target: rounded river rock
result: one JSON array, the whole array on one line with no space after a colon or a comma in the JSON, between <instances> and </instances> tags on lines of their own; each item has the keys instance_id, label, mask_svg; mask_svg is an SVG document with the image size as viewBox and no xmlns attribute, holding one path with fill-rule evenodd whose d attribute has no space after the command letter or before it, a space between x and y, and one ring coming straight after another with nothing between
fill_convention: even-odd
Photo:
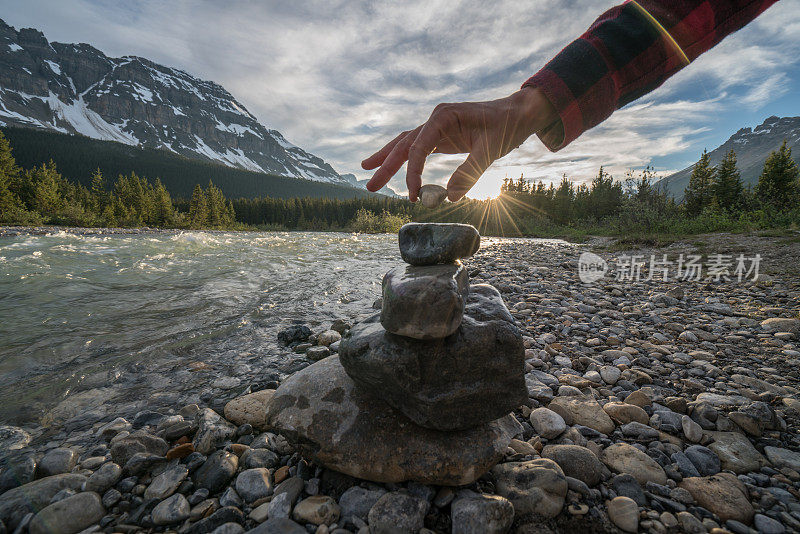
<instances>
[{"instance_id":1,"label":"rounded river rock","mask_svg":"<svg viewBox=\"0 0 800 534\"><path fill-rule=\"evenodd\" d=\"M452 263L456 260L472 256L480 248L480 236L477 230L471 225L450 223L408 223L401 227L398 237L401 255L404 261L412 265L427 265Z\"/></svg>"},{"instance_id":2,"label":"rounded river rock","mask_svg":"<svg viewBox=\"0 0 800 534\"><path fill-rule=\"evenodd\" d=\"M462 431L443 432L420 427L396 412L383 402L358 389L342 367L337 356L331 356L296 373L281 384L268 405L267 423L292 442L305 454L331 469L356 477L378 482L399 482L413 480L426 484L454 486L470 484L501 460L513 436L522 430L512 415Z\"/></svg>"}]
</instances>

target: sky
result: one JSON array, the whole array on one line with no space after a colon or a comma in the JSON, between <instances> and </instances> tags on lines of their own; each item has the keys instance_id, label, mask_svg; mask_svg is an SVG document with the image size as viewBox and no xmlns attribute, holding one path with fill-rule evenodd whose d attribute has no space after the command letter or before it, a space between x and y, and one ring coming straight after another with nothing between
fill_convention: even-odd
<instances>
[{"instance_id":1,"label":"sky","mask_svg":"<svg viewBox=\"0 0 800 534\"><path fill-rule=\"evenodd\" d=\"M15 28L36 27L52 41L89 43L111 56L138 55L221 84L266 126L281 131L290 141L330 162L338 172L369 178L371 173L360 169L360 161L401 132L425 122L436 103L489 100L510 95L562 48L586 30L597 16L618 2L595 0L492 0L406 0L399 2L372 0L260 0L138 0L0 0L0 17ZM496 195L504 176L556 182L565 174L578 184L592 179L601 165L616 178L623 179L625 171L651 165L663 176L696 162L703 148L713 149L742 127L754 127L770 115L800 116L800 0L781 0L758 19L705 54L653 92L617 111L612 117L557 153L549 153L535 136L491 166L468 196L482 198ZM464 156L432 155L426 167L422 182L444 184ZM389 184L401 194L406 191L403 169Z\"/></svg>"}]
</instances>

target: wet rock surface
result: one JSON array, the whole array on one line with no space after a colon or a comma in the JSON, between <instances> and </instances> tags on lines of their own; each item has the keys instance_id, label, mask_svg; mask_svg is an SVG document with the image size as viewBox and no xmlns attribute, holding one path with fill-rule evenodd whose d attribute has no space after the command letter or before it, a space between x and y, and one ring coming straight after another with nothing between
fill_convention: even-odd
<instances>
[{"instance_id":1,"label":"wet rock surface","mask_svg":"<svg viewBox=\"0 0 800 534\"><path fill-rule=\"evenodd\" d=\"M427 265L452 263L457 260L471 257L480 248L480 236L473 226L464 224L442 223L408 223L401 228L398 235L399 246L403 261L411 265Z\"/></svg>"},{"instance_id":2,"label":"wet rock surface","mask_svg":"<svg viewBox=\"0 0 800 534\"><path fill-rule=\"evenodd\" d=\"M787 532L800 531L800 477L796 463L800 445L800 355L797 334L761 325L769 318L796 319L799 313L797 278L773 271L756 283L618 281L610 277L589 286L579 282L575 265L583 246L531 244L511 241L487 246L466 263L473 281L494 284L522 328L529 397L513 409L514 428L496 456L500 463L487 473L457 487L407 482L374 482L338 473L314 461L313 444L291 445L273 428L259 429L227 420L232 430L207 453L194 452L198 412L209 407L220 415L229 400L265 389L274 389L312 362L288 346L279 354L230 355L240 372L221 366L193 371L177 368L168 371L187 383L186 390L168 391L153 381L135 401L120 401L108 384L94 383L95 392L68 408L74 414L46 429L24 424L20 448L0 451L0 518L8 531L31 532L37 512L81 495L89 478L113 486L99 494L104 512L91 526L110 532L162 531L199 532L316 532L319 526L309 520L322 514L294 517L296 504L315 496L329 497L340 507L340 518L321 528L339 533L406 525L435 532L493 532L491 518L506 519L508 508L488 502L506 498L516 512L508 532L618 532L635 521L639 532ZM555 399L574 397L594 400L613 422L599 430L574 417L536 417ZM634 478L635 467L621 473L604 463L616 444L628 444L655 462L666 478ZM238 474L252 468L266 468L272 477L274 494L248 503L235 491ZM41 478L36 466L50 450L73 449L78 457L69 473ZM161 500L143 498L148 486L175 464L189 472L172 495ZM553 455L552 446L583 448L600 460L599 480L569 475L586 455ZM761 251L771 262L792 254L779 243ZM539 475L513 466L534 461L545 462ZM372 444L361 441L350 448L364 458ZM155 524L185 515L181 495L189 505L189 515L175 523ZM124 470L118 481L112 482L111 461ZM536 502L552 515L548 520L536 515ZM612 504L622 496L635 502L636 514L631 505ZM385 434L404 431L395 418ZM344 332L367 317L349 317ZM333 329L327 323L310 332L304 343L311 335ZM392 494L371 517L370 510L387 494ZM691 251L691 246L678 244L668 252ZM316 422L323 428L331 416L325 412ZM649 256L652 250L625 251ZM229 377L242 382L231 389ZM183 456L166 459L174 449ZM638 454L641 465L654 467ZM155 370L147 362L136 368ZM475 520L482 530L469 530Z\"/></svg>"},{"instance_id":3,"label":"wet rock surface","mask_svg":"<svg viewBox=\"0 0 800 534\"><path fill-rule=\"evenodd\" d=\"M381 323L387 332L416 339L425 340L441 339L455 332L461 323L469 290L469 281L467 271L460 262L446 265L410 266L399 266L389 271L383 278L382 287L383 304L380 316Z\"/></svg>"},{"instance_id":4,"label":"wet rock surface","mask_svg":"<svg viewBox=\"0 0 800 534\"><path fill-rule=\"evenodd\" d=\"M319 460L322 464L352 476L380 482L400 482L410 480L433 484L454 485L468 484L487 471L503 454L513 436L521 430L519 424L511 415L458 432L443 432L418 426L379 400L357 389L339 362L339 358L334 356L319 362L296 374L279 387L268 406L268 424L286 437L306 454Z\"/></svg>"}]
</instances>

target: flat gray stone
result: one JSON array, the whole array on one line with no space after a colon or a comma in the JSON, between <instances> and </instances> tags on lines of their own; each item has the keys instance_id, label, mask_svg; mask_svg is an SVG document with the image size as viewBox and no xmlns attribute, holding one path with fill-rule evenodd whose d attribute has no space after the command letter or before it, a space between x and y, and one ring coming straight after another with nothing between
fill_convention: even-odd
<instances>
[{"instance_id":1,"label":"flat gray stone","mask_svg":"<svg viewBox=\"0 0 800 534\"><path fill-rule=\"evenodd\" d=\"M521 335L496 289L488 285L472 285L461 325L454 334L442 340L420 341L388 333L374 317L353 327L350 334L343 339L339 354L343 367L361 389L384 401L421 426L438 430L454 430L467 428L498 419L526 402L528 395L524 374L524 349Z\"/></svg>"},{"instance_id":2,"label":"flat gray stone","mask_svg":"<svg viewBox=\"0 0 800 534\"><path fill-rule=\"evenodd\" d=\"M235 483L236 491L245 501L249 503L268 496L272 494L273 490L271 476L269 470L265 468L255 468L242 471L238 476Z\"/></svg>"},{"instance_id":3,"label":"flat gray stone","mask_svg":"<svg viewBox=\"0 0 800 534\"><path fill-rule=\"evenodd\" d=\"M445 338L454 332L461 323L467 296L469 292L469 279L467 271L460 262L444 265L415 266L403 265L390 270L383 278L382 287L383 303L381 313L381 323L388 332L421 340L429 340Z\"/></svg>"},{"instance_id":4,"label":"flat gray stone","mask_svg":"<svg viewBox=\"0 0 800 534\"><path fill-rule=\"evenodd\" d=\"M83 492L59 501L48 506L41 510L31 521L29 528L30 534L75 534L99 522L105 514L105 510L101 502L100 496L93 492Z\"/></svg>"},{"instance_id":5,"label":"flat gray stone","mask_svg":"<svg viewBox=\"0 0 800 534\"><path fill-rule=\"evenodd\" d=\"M157 525L166 525L178 523L188 518L190 514L190 507L188 502L182 494L177 493L159 503L151 512L153 523Z\"/></svg>"},{"instance_id":6,"label":"flat gray stone","mask_svg":"<svg viewBox=\"0 0 800 534\"><path fill-rule=\"evenodd\" d=\"M226 451L216 451L210 455L203 465L194 472L193 477L195 486L208 489L212 494L222 490L234 476L238 467L239 460L237 456Z\"/></svg>"},{"instance_id":7,"label":"flat gray stone","mask_svg":"<svg viewBox=\"0 0 800 534\"><path fill-rule=\"evenodd\" d=\"M60 491L64 489L79 491L87 479L82 475L69 473L57 475L40 479L9 490L0 495L0 520L11 530L15 529L26 514L38 512L48 505L53 497Z\"/></svg>"},{"instance_id":8,"label":"flat gray stone","mask_svg":"<svg viewBox=\"0 0 800 534\"><path fill-rule=\"evenodd\" d=\"M398 236L401 255L404 261L412 265L427 265L451 263L457 260L472 256L480 248L480 235L472 225L448 223L409 223L401 227Z\"/></svg>"},{"instance_id":9,"label":"flat gray stone","mask_svg":"<svg viewBox=\"0 0 800 534\"><path fill-rule=\"evenodd\" d=\"M506 498L495 495L482 495L469 492L470 494L455 499L451 506L451 514L452 534L504 534L510 530L515 514L514 506Z\"/></svg>"},{"instance_id":10,"label":"flat gray stone","mask_svg":"<svg viewBox=\"0 0 800 534\"><path fill-rule=\"evenodd\" d=\"M93 491L102 494L113 486L122 477L122 468L117 464L113 462L108 462L104 464L88 478L85 487L85 491Z\"/></svg>"},{"instance_id":11,"label":"flat gray stone","mask_svg":"<svg viewBox=\"0 0 800 534\"><path fill-rule=\"evenodd\" d=\"M188 474L188 469L183 465L179 464L171 467L162 473L155 477L145 491L144 494L145 499L164 499L172 495L186 478Z\"/></svg>"},{"instance_id":12,"label":"flat gray stone","mask_svg":"<svg viewBox=\"0 0 800 534\"><path fill-rule=\"evenodd\" d=\"M400 482L412 480L427 484L455 486L472 483L501 459L514 435L521 431L521 426L512 415L462 431L444 432L420 427L392 409L383 402L356 387L340 363L338 356L331 356L296 373L281 384L268 405L267 420L269 426L282 434L306 456L331 469L356 477L379 482Z\"/></svg>"},{"instance_id":13,"label":"flat gray stone","mask_svg":"<svg viewBox=\"0 0 800 534\"><path fill-rule=\"evenodd\" d=\"M771 446L767 446L763 448L769 461L775 466L779 468L783 467L787 467L796 471L800 471L800 453L786 449Z\"/></svg>"},{"instance_id":14,"label":"flat gray stone","mask_svg":"<svg viewBox=\"0 0 800 534\"><path fill-rule=\"evenodd\" d=\"M111 450L111 455L114 462L123 467L136 453L147 453L151 455L164 456L169 449L169 447L166 441L143 430L139 430L112 443Z\"/></svg>"},{"instance_id":15,"label":"flat gray stone","mask_svg":"<svg viewBox=\"0 0 800 534\"><path fill-rule=\"evenodd\" d=\"M37 474L41 477L46 477L69 472L74 468L77 463L78 455L75 451L67 448L57 448L48 451L38 463Z\"/></svg>"},{"instance_id":16,"label":"flat gray stone","mask_svg":"<svg viewBox=\"0 0 800 534\"><path fill-rule=\"evenodd\" d=\"M366 521L368 513L372 507L386 492L383 488L368 489L358 486L353 486L344 492L338 501L341 508L341 517L346 519L354 516Z\"/></svg>"},{"instance_id":17,"label":"flat gray stone","mask_svg":"<svg viewBox=\"0 0 800 534\"><path fill-rule=\"evenodd\" d=\"M541 457L550 459L557 463L562 470L566 475L580 480L591 487L597 485L602 479L603 465L600 461L588 448L576 445L557 444L545 446L541 453Z\"/></svg>"},{"instance_id":18,"label":"flat gray stone","mask_svg":"<svg viewBox=\"0 0 800 534\"><path fill-rule=\"evenodd\" d=\"M370 510L368 516L371 534L393 534L399 532L418 532L424 525L424 518L429 508L429 503L417 497L397 492L391 492L384 495L376 502Z\"/></svg>"},{"instance_id":19,"label":"flat gray stone","mask_svg":"<svg viewBox=\"0 0 800 534\"><path fill-rule=\"evenodd\" d=\"M563 507L568 488L566 478L561 468L554 461L543 458L522 462L510 462L497 465L492 470L496 483L496 492L511 501L518 516L524 516L534 514L548 519L557 516Z\"/></svg>"},{"instance_id":20,"label":"flat gray stone","mask_svg":"<svg viewBox=\"0 0 800 534\"><path fill-rule=\"evenodd\" d=\"M739 474L743 474L754 471L759 471L761 467L767 466L769 463L765 457L759 453L745 435L735 432L723 432L716 431L707 433L716 440L707 446L719 457L722 470L729 470Z\"/></svg>"}]
</instances>

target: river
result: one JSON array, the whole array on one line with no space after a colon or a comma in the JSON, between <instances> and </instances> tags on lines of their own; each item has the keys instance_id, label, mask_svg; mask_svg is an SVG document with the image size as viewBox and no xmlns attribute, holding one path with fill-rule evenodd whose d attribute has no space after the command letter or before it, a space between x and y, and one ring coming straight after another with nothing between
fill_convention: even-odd
<instances>
[{"instance_id":1,"label":"river","mask_svg":"<svg viewBox=\"0 0 800 534\"><path fill-rule=\"evenodd\" d=\"M0 237L0 421L33 419L95 372L106 371L133 359L147 361L168 358L176 354L205 359L213 357L215 351L254 350L295 319L315 327L338 317L351 317L369 308L379 295L381 275L400 260L395 236L334 233L229 233L205 232L149 233L134 235L78 235L61 232L49 235Z\"/></svg>"}]
</instances>

